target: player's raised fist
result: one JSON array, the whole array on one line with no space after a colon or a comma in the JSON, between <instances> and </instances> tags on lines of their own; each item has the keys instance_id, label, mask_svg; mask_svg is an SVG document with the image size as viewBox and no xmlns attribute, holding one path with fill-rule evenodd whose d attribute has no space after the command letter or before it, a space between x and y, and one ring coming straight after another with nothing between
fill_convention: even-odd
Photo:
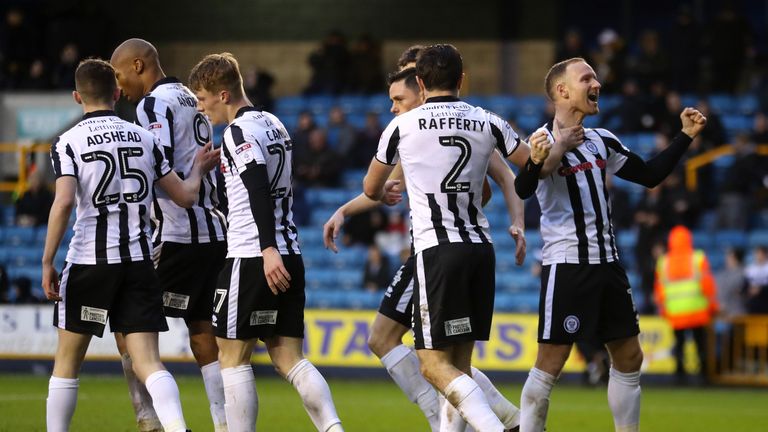
<instances>
[{"instance_id":1,"label":"player's raised fist","mask_svg":"<svg viewBox=\"0 0 768 432\"><path fill-rule=\"evenodd\" d=\"M531 160L536 164L540 164L544 162L548 156L552 145L546 132L542 131L538 131L532 135L529 143L531 147Z\"/></svg>"},{"instance_id":2,"label":"player's raised fist","mask_svg":"<svg viewBox=\"0 0 768 432\"><path fill-rule=\"evenodd\" d=\"M687 106L682 112L680 116L682 123L682 132L692 138L696 137L704 128L706 125L707 119L702 113L695 109Z\"/></svg>"}]
</instances>

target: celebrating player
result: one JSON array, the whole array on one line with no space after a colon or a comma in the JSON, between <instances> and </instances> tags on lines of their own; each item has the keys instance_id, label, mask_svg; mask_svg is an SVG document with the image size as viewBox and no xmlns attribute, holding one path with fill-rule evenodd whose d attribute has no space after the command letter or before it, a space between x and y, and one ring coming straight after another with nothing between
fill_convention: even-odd
<instances>
[{"instance_id":1,"label":"celebrating player","mask_svg":"<svg viewBox=\"0 0 768 432\"><path fill-rule=\"evenodd\" d=\"M263 339L276 370L296 388L315 427L322 432L343 431L327 383L319 372L303 355L304 322L303 317L305 298L304 268L297 239L297 230L292 220L292 142L282 123L273 115L252 106L244 94L238 63L230 53L208 55L192 69L189 81L198 98L200 111L208 116L214 124L228 123L224 138L221 168L225 178L229 202L228 223L228 255L217 285L213 321L219 347L225 396L225 408L228 426L233 431L255 431L258 403L250 360L257 338Z\"/></svg>"},{"instance_id":2,"label":"celebrating player","mask_svg":"<svg viewBox=\"0 0 768 432\"><path fill-rule=\"evenodd\" d=\"M223 214L217 209L216 177L208 172L201 182L199 197L191 208L185 209L177 205L161 190L157 191L151 214L156 227L153 236L153 257L163 293L165 316L184 318L189 331L190 348L202 373L215 431L222 432L227 430L224 409L224 397L216 342L211 322L215 284L226 255L226 225ZM153 45L142 39L129 39L116 48L110 61L115 69L118 85L127 99L138 103L136 113L139 124L151 132L159 139L170 166L183 178L189 177L195 152L211 140L211 127L205 116L197 111L197 99L178 79L164 75L157 51ZM122 356L123 368L129 383L129 389L140 430L158 430L159 424L148 395L136 380L131 367L131 361L122 343L118 343Z\"/></svg>"},{"instance_id":3,"label":"celebrating player","mask_svg":"<svg viewBox=\"0 0 768 432\"><path fill-rule=\"evenodd\" d=\"M583 118L598 113L600 86L593 69L582 58L572 58L554 65L547 74L545 84L547 94L555 106L555 118L536 133L559 139L555 144L533 144L531 159L516 180L516 189L523 199L536 192L542 211L543 262L538 333L538 356L523 389L521 431L528 432L544 430L551 391L568 357L574 342L581 340L601 340L610 352L612 364L609 374L608 399L617 431L630 432L639 430L640 372L643 356L638 339L639 321L624 268L620 264L611 220L610 201L605 181L608 171L626 180L648 187L655 187L672 171L692 140L706 126L706 118L695 109L687 108L681 113L682 129L667 148L647 162L623 146L616 136L604 129L583 129Z\"/></svg>"},{"instance_id":4,"label":"celebrating player","mask_svg":"<svg viewBox=\"0 0 768 432\"><path fill-rule=\"evenodd\" d=\"M79 371L92 336L101 337L108 317L112 331L125 334L126 348L132 359L136 376L146 386L164 431L185 431L186 425L182 413L177 384L159 360L157 332L168 330L162 308L162 296L151 260L149 221L149 209L154 183L179 205L190 208L198 198L201 179L215 166L220 154L207 145L197 152L189 177L183 181L172 171L157 140L146 130L119 119L112 109L120 94L116 85L114 68L102 60L91 59L81 62L76 70L74 100L83 106L83 119L53 142L51 155L56 181L55 199L50 214L43 258L42 283L47 297L55 301L54 324L58 329L58 342L47 402L47 427L50 432L68 431L77 400ZM65 266L59 281L53 261L74 206L77 216Z\"/></svg>"}]
</instances>

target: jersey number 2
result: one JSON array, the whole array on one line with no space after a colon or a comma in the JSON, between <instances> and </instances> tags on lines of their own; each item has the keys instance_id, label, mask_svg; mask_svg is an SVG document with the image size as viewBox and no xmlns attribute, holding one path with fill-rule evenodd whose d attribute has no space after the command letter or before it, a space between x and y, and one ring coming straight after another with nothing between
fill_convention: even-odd
<instances>
[{"instance_id":1,"label":"jersey number 2","mask_svg":"<svg viewBox=\"0 0 768 432\"><path fill-rule=\"evenodd\" d=\"M462 171L466 166L471 156L472 150L469 142L464 138L456 136L443 136L438 138L441 146L450 147L456 147L461 151L458 159L441 183L441 192L448 193L467 192L471 190L470 182L461 182L457 181Z\"/></svg>"},{"instance_id":2,"label":"jersey number 2","mask_svg":"<svg viewBox=\"0 0 768 432\"><path fill-rule=\"evenodd\" d=\"M120 198L120 193L107 194L106 192L109 186L112 182L119 168L120 180L131 179L138 181L139 189L134 192L124 192L122 195L124 201L128 203L133 203L142 201L147 197L149 190L147 176L140 170L135 168L131 168L128 163L129 158L142 156L144 153L142 147L122 147L117 149L118 159L117 162L110 152L102 151L95 151L82 154L82 160L87 163L102 161L105 165L105 169L98 183L92 198L94 207L100 207L118 202Z\"/></svg>"}]
</instances>

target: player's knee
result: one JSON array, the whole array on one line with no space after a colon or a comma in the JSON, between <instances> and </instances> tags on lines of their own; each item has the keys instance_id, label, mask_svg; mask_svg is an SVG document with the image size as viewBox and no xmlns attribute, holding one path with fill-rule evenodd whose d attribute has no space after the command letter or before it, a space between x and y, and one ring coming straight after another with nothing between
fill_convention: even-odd
<instances>
[{"instance_id":1,"label":"player's knee","mask_svg":"<svg viewBox=\"0 0 768 432\"><path fill-rule=\"evenodd\" d=\"M374 332L369 335L367 342L368 348L379 358L383 357L389 351L386 346L386 342L384 338L380 335Z\"/></svg>"},{"instance_id":2,"label":"player's knee","mask_svg":"<svg viewBox=\"0 0 768 432\"><path fill-rule=\"evenodd\" d=\"M634 372L640 370L643 362L644 356L642 351L638 346L637 349L624 352L620 355L615 355L613 359L613 367L621 372Z\"/></svg>"}]
</instances>

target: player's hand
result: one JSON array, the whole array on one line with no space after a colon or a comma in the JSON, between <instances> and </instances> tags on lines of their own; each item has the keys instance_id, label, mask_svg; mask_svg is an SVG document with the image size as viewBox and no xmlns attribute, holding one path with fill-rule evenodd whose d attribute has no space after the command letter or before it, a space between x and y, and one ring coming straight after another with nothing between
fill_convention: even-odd
<instances>
[{"instance_id":1,"label":"player's hand","mask_svg":"<svg viewBox=\"0 0 768 432\"><path fill-rule=\"evenodd\" d=\"M564 128L557 128L554 134L558 144L564 147L566 151L572 150L579 146L584 142L585 136L583 126L580 124L575 126Z\"/></svg>"},{"instance_id":2,"label":"player's hand","mask_svg":"<svg viewBox=\"0 0 768 432\"><path fill-rule=\"evenodd\" d=\"M207 173L217 166L220 162L220 157L221 149L212 150L212 143L210 141L197 152L194 161L194 163L203 175Z\"/></svg>"},{"instance_id":3,"label":"player's hand","mask_svg":"<svg viewBox=\"0 0 768 432\"><path fill-rule=\"evenodd\" d=\"M380 201L388 206L394 206L402 201L402 189L400 185L402 181L398 180L386 180L384 187L384 194Z\"/></svg>"},{"instance_id":4,"label":"player's hand","mask_svg":"<svg viewBox=\"0 0 768 432\"><path fill-rule=\"evenodd\" d=\"M694 138L703 130L706 125L707 121L706 117L699 111L693 108L687 107L682 112L680 116L682 123L682 132L692 138Z\"/></svg>"},{"instance_id":5,"label":"player's hand","mask_svg":"<svg viewBox=\"0 0 768 432\"><path fill-rule=\"evenodd\" d=\"M323 240L325 248L331 250L336 254L338 251L335 241L344 223L345 218L338 209L328 220L323 227Z\"/></svg>"},{"instance_id":6,"label":"player's hand","mask_svg":"<svg viewBox=\"0 0 768 432\"><path fill-rule=\"evenodd\" d=\"M266 248L262 252L264 264L264 273L269 287L273 294L277 295L281 292L285 292L289 288L291 277L290 275L284 266L281 255L277 249L273 247Z\"/></svg>"},{"instance_id":7,"label":"player's hand","mask_svg":"<svg viewBox=\"0 0 768 432\"><path fill-rule=\"evenodd\" d=\"M511 225L508 229L509 233L514 240L516 245L515 250L516 265L521 266L525 260L527 245L525 237L524 232L521 228L515 225Z\"/></svg>"},{"instance_id":8,"label":"player's hand","mask_svg":"<svg viewBox=\"0 0 768 432\"><path fill-rule=\"evenodd\" d=\"M533 162L538 165L544 162L548 156L551 149L552 145L545 131L538 131L531 136L529 143L531 148L531 152L530 156Z\"/></svg>"},{"instance_id":9,"label":"player's hand","mask_svg":"<svg viewBox=\"0 0 768 432\"><path fill-rule=\"evenodd\" d=\"M57 301L63 300L62 299L59 294L59 282L58 273L52 264L43 264L42 271L42 285L47 299Z\"/></svg>"}]
</instances>

